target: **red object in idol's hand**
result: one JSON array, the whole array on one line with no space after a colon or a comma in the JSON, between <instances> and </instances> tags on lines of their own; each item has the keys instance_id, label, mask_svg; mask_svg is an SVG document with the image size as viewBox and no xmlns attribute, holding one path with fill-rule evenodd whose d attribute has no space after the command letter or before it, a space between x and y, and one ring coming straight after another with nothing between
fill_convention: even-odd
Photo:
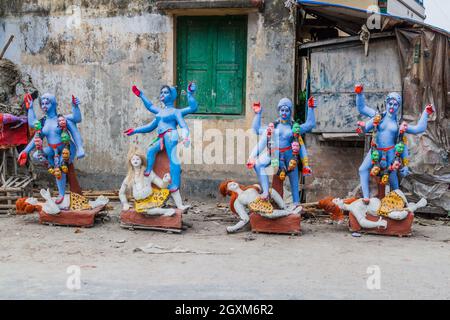
<instances>
[{"instance_id":1,"label":"red object in idol's hand","mask_svg":"<svg viewBox=\"0 0 450 320\"><path fill-rule=\"evenodd\" d=\"M133 84L132 89L133 92L136 96L140 97L141 93L139 89L134 85Z\"/></svg>"},{"instance_id":2,"label":"red object in idol's hand","mask_svg":"<svg viewBox=\"0 0 450 320\"><path fill-rule=\"evenodd\" d=\"M308 107L310 108L314 108L315 106L315 101L314 97L310 97L308 100Z\"/></svg>"},{"instance_id":3,"label":"red object in idol's hand","mask_svg":"<svg viewBox=\"0 0 450 320\"><path fill-rule=\"evenodd\" d=\"M30 108L31 103L33 100L33 99L31 95L31 94L28 93L24 95L24 104L27 110Z\"/></svg>"},{"instance_id":4,"label":"red object in idol's hand","mask_svg":"<svg viewBox=\"0 0 450 320\"><path fill-rule=\"evenodd\" d=\"M132 128L126 130L124 132L122 132L128 136L132 135L134 133L134 129Z\"/></svg>"},{"instance_id":5,"label":"red object in idol's hand","mask_svg":"<svg viewBox=\"0 0 450 320\"><path fill-rule=\"evenodd\" d=\"M258 100L258 102L254 102L252 106L253 111L256 113L260 113L261 109L261 104Z\"/></svg>"},{"instance_id":6,"label":"red object in idol's hand","mask_svg":"<svg viewBox=\"0 0 450 320\"><path fill-rule=\"evenodd\" d=\"M18 159L18 163L20 166L24 166L26 164L27 160L27 154L25 152L21 152Z\"/></svg>"},{"instance_id":7,"label":"red object in idol's hand","mask_svg":"<svg viewBox=\"0 0 450 320\"><path fill-rule=\"evenodd\" d=\"M312 175L312 171L310 167L304 167L302 170L303 177L304 176L308 176Z\"/></svg>"},{"instance_id":8,"label":"red object in idol's hand","mask_svg":"<svg viewBox=\"0 0 450 320\"><path fill-rule=\"evenodd\" d=\"M355 92L356 94L360 94L362 93L364 88L362 84L359 84L355 86Z\"/></svg>"},{"instance_id":9,"label":"red object in idol's hand","mask_svg":"<svg viewBox=\"0 0 450 320\"><path fill-rule=\"evenodd\" d=\"M246 165L248 169L253 169L256 163L257 162L253 159L249 159Z\"/></svg>"},{"instance_id":10,"label":"red object in idol's hand","mask_svg":"<svg viewBox=\"0 0 450 320\"><path fill-rule=\"evenodd\" d=\"M429 116L430 115L434 113L434 106L430 104L426 106L426 109L425 109Z\"/></svg>"},{"instance_id":11,"label":"red object in idol's hand","mask_svg":"<svg viewBox=\"0 0 450 320\"><path fill-rule=\"evenodd\" d=\"M188 87L188 92L191 93L192 93L196 90L196 86L194 82L189 82Z\"/></svg>"}]
</instances>

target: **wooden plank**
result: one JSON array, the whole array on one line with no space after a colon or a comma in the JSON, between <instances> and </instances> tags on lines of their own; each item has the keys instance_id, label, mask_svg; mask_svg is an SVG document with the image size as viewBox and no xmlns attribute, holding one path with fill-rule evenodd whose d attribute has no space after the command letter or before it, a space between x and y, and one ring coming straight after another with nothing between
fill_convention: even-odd
<instances>
[{"instance_id":1,"label":"wooden plank","mask_svg":"<svg viewBox=\"0 0 450 320\"><path fill-rule=\"evenodd\" d=\"M0 204L0 209L14 209L16 208L15 204Z\"/></svg>"},{"instance_id":2,"label":"wooden plank","mask_svg":"<svg viewBox=\"0 0 450 320\"><path fill-rule=\"evenodd\" d=\"M14 183L12 187L15 187L20 188L23 183L29 179L26 177L18 177L20 178L16 181Z\"/></svg>"},{"instance_id":3,"label":"wooden plank","mask_svg":"<svg viewBox=\"0 0 450 320\"><path fill-rule=\"evenodd\" d=\"M1 187L0 190L0 192L23 192L23 189L21 188L5 187Z\"/></svg>"},{"instance_id":4,"label":"wooden plank","mask_svg":"<svg viewBox=\"0 0 450 320\"><path fill-rule=\"evenodd\" d=\"M90 190L88 191L83 191L82 195L96 196L105 195L103 196L110 195L118 195L119 193L118 189L117 191L106 190L104 191L94 191Z\"/></svg>"},{"instance_id":5,"label":"wooden plank","mask_svg":"<svg viewBox=\"0 0 450 320\"><path fill-rule=\"evenodd\" d=\"M433 216L446 217L450 217L448 212L442 208L428 206L426 207L420 208L414 213L417 215L432 217Z\"/></svg>"},{"instance_id":6,"label":"wooden plank","mask_svg":"<svg viewBox=\"0 0 450 320\"><path fill-rule=\"evenodd\" d=\"M122 223L121 222L120 227L129 229L133 230L136 229L147 230L156 231L171 232L179 234L181 234L182 230L182 229L161 228L157 227L152 227L141 225L129 225Z\"/></svg>"},{"instance_id":7,"label":"wooden plank","mask_svg":"<svg viewBox=\"0 0 450 320\"><path fill-rule=\"evenodd\" d=\"M4 185L6 184L5 179L6 181L6 171L7 167L6 162L6 150L2 150L2 163L1 178Z\"/></svg>"},{"instance_id":8,"label":"wooden plank","mask_svg":"<svg viewBox=\"0 0 450 320\"><path fill-rule=\"evenodd\" d=\"M350 36L348 37L344 37L327 40L311 42L309 42L299 45L299 49L301 50L315 48L324 47L332 45L346 44L354 42L359 43L361 43L360 38L360 36ZM388 32L371 34L371 40L378 39L388 38L396 36L395 35L395 33L391 31Z\"/></svg>"},{"instance_id":9,"label":"wooden plank","mask_svg":"<svg viewBox=\"0 0 450 320\"><path fill-rule=\"evenodd\" d=\"M33 178L32 177L28 177L22 181L23 182L19 184L18 187L23 188L24 188L30 184L33 180Z\"/></svg>"},{"instance_id":10,"label":"wooden plank","mask_svg":"<svg viewBox=\"0 0 450 320\"><path fill-rule=\"evenodd\" d=\"M1 187L2 188L3 188L15 177L9 177L8 180L7 179Z\"/></svg>"},{"instance_id":11,"label":"wooden plank","mask_svg":"<svg viewBox=\"0 0 450 320\"><path fill-rule=\"evenodd\" d=\"M1 174L2 181L2 185L5 186L10 179L6 180L6 163L7 165L5 154L6 156L6 151L4 150L2 150L2 163L0 172ZM11 179L13 178L11 177L10 177Z\"/></svg>"},{"instance_id":12,"label":"wooden plank","mask_svg":"<svg viewBox=\"0 0 450 320\"><path fill-rule=\"evenodd\" d=\"M15 200L19 199L20 198L22 197L19 195L16 196L0 196L0 201Z\"/></svg>"},{"instance_id":13,"label":"wooden plank","mask_svg":"<svg viewBox=\"0 0 450 320\"><path fill-rule=\"evenodd\" d=\"M17 151L16 148L11 148L10 151L11 149L11 154L14 170L14 175L17 175L18 173L18 164L16 160L18 157Z\"/></svg>"},{"instance_id":14,"label":"wooden plank","mask_svg":"<svg viewBox=\"0 0 450 320\"><path fill-rule=\"evenodd\" d=\"M3 57L13 40L14 39L14 35L11 35L4 47L0 55L0 59L3 59Z\"/></svg>"},{"instance_id":15,"label":"wooden plank","mask_svg":"<svg viewBox=\"0 0 450 320\"><path fill-rule=\"evenodd\" d=\"M14 185L19 179L20 181L20 177L14 177L13 175L13 180L8 184L5 186L8 187L16 188L18 187Z\"/></svg>"}]
</instances>

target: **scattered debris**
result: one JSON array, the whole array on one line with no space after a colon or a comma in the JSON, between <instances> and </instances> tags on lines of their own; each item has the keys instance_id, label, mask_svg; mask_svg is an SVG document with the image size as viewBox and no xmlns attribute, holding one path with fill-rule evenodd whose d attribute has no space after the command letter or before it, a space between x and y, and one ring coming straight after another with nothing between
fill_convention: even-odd
<instances>
[{"instance_id":1,"label":"scattered debris","mask_svg":"<svg viewBox=\"0 0 450 320\"><path fill-rule=\"evenodd\" d=\"M30 75L21 72L18 66L8 59L0 59L0 113L8 113L17 116L26 115L26 109L21 106L26 93L30 93L35 97L37 97L38 93L32 82Z\"/></svg>"},{"instance_id":2,"label":"scattered debris","mask_svg":"<svg viewBox=\"0 0 450 320\"><path fill-rule=\"evenodd\" d=\"M74 232L74 233L79 234L77 233L82 233L83 231L81 229L77 228Z\"/></svg>"},{"instance_id":3,"label":"scattered debris","mask_svg":"<svg viewBox=\"0 0 450 320\"><path fill-rule=\"evenodd\" d=\"M357 232L353 232L355 233L352 233L352 237L354 237L358 238L362 236L362 234Z\"/></svg>"},{"instance_id":4,"label":"scattered debris","mask_svg":"<svg viewBox=\"0 0 450 320\"><path fill-rule=\"evenodd\" d=\"M82 253L82 252L78 250L76 251L72 251L66 253L69 255L83 254Z\"/></svg>"},{"instance_id":5,"label":"scattered debris","mask_svg":"<svg viewBox=\"0 0 450 320\"><path fill-rule=\"evenodd\" d=\"M126 243L126 240L124 239L122 239L115 242L119 243Z\"/></svg>"},{"instance_id":6,"label":"scattered debris","mask_svg":"<svg viewBox=\"0 0 450 320\"><path fill-rule=\"evenodd\" d=\"M150 243L143 247L139 247L134 249L133 252L142 252L150 254L159 254L182 253L203 254L215 254L212 252L203 251L199 251L188 249L186 249L181 247L167 248L156 245L152 243Z\"/></svg>"},{"instance_id":7,"label":"scattered debris","mask_svg":"<svg viewBox=\"0 0 450 320\"><path fill-rule=\"evenodd\" d=\"M190 228L194 227L193 226L193 223L187 221L183 221L182 224L187 227Z\"/></svg>"},{"instance_id":8,"label":"scattered debris","mask_svg":"<svg viewBox=\"0 0 450 320\"><path fill-rule=\"evenodd\" d=\"M251 241L253 241L257 239L256 236L250 233L249 234L248 233L244 239L246 242Z\"/></svg>"}]
</instances>

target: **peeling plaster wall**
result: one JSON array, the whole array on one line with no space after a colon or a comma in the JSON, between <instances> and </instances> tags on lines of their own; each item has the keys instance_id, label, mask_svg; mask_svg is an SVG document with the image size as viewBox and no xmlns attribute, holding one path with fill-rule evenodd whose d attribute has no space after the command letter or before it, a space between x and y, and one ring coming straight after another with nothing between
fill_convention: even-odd
<instances>
[{"instance_id":1,"label":"peeling plaster wall","mask_svg":"<svg viewBox=\"0 0 450 320\"><path fill-rule=\"evenodd\" d=\"M131 141L135 141L145 147L153 139L152 135L126 137L121 133L124 129L148 123L153 117L133 94L130 89L133 84L139 85L152 101L156 101L162 83L174 84L175 65L174 46L176 34L174 28L174 17L157 11L154 6L155 1L137 0L96 0L92 1L34 0L0 1L0 43L4 43L12 33L16 37L5 57L19 64L23 70L29 73L40 92L53 92L59 101L59 113L70 113L70 98L72 94L79 97L84 118L80 128L84 140L87 157L76 163L84 186L102 189L117 188L125 173L126 152ZM250 129L253 117L252 102L258 100L262 101L265 122L272 121L276 118L276 103L284 96L294 99L294 56L295 28L288 18L290 13L281 0L268 0L263 13L249 13L248 20L246 103L245 115L236 119L188 119L192 136L191 158L200 157L206 146L215 140L203 141L202 135L193 128L203 127L203 131L213 127L223 134L227 129ZM226 178L239 178L243 183L247 179L255 182L254 173L246 169L244 165L228 160L228 164L183 164L185 186L195 178L214 181Z\"/></svg>"},{"instance_id":2,"label":"peeling plaster wall","mask_svg":"<svg viewBox=\"0 0 450 320\"><path fill-rule=\"evenodd\" d=\"M319 134L307 134L305 142L307 145L310 162L313 172L313 176L305 178L306 198L306 202L314 202L329 196L345 198L359 185L359 175L358 171L364 157L364 148L361 144L356 142L322 141ZM371 191L375 192L376 190L372 190L375 184L371 182Z\"/></svg>"}]
</instances>

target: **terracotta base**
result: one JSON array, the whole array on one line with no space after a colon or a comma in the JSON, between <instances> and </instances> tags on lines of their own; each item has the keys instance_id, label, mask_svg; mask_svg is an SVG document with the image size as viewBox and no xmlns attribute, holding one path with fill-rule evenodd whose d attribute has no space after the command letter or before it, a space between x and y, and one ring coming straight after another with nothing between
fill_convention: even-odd
<instances>
[{"instance_id":1,"label":"terracotta base","mask_svg":"<svg viewBox=\"0 0 450 320\"><path fill-rule=\"evenodd\" d=\"M76 211L66 210L62 210L59 214L55 215L50 215L46 213L42 210L39 213L39 221L41 224L54 225L64 226L83 227L92 227L95 221L95 217L104 209L104 206L89 210Z\"/></svg>"},{"instance_id":2,"label":"terracotta base","mask_svg":"<svg viewBox=\"0 0 450 320\"><path fill-rule=\"evenodd\" d=\"M301 216L298 214L291 214L285 217L280 218L276 219L269 219L265 218L258 214L252 213L250 216L250 223L252 231L258 233L284 234L295 235L299 235L301 231L301 226L300 228L301 220Z\"/></svg>"},{"instance_id":3,"label":"terracotta base","mask_svg":"<svg viewBox=\"0 0 450 320\"><path fill-rule=\"evenodd\" d=\"M28 208L25 210L16 209L15 213L17 214L15 215L27 215L37 213L41 210L41 207L39 206L30 206L31 209L28 209Z\"/></svg>"},{"instance_id":4,"label":"terracotta base","mask_svg":"<svg viewBox=\"0 0 450 320\"><path fill-rule=\"evenodd\" d=\"M405 219L400 221L387 218L383 218L387 220L387 228L385 229L382 228L378 229L362 229L358 222L351 212L349 215L349 228L351 232L359 232L363 233L390 236L396 236L400 237L407 236L411 236L412 232L412 226L414 218L414 214L410 213ZM378 221L379 217L375 217L367 214L367 219L373 221Z\"/></svg>"},{"instance_id":5,"label":"terracotta base","mask_svg":"<svg viewBox=\"0 0 450 320\"><path fill-rule=\"evenodd\" d=\"M140 229L144 229L162 231L169 231L179 233L182 231L182 210L176 209L176 213L173 217L161 216L149 216L138 213L134 210L122 211L120 217L121 227L127 228Z\"/></svg>"}]
</instances>

